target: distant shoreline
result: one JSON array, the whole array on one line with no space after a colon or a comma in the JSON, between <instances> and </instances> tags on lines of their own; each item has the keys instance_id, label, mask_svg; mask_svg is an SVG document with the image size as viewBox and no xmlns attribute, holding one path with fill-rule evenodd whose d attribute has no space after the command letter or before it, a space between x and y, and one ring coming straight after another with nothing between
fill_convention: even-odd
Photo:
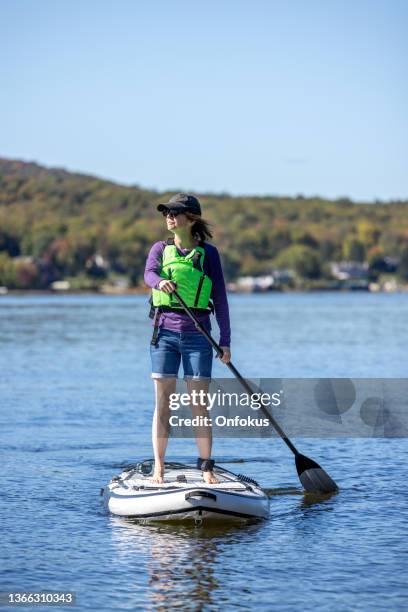
<instances>
[{"instance_id":1,"label":"distant shoreline","mask_svg":"<svg viewBox=\"0 0 408 612\"><path fill-rule=\"evenodd\" d=\"M0 298L8 296L71 296L89 295L110 296L149 295L151 289L138 288L133 289L108 291L92 290L93 289L57 291L46 289L29 289L25 290L17 289L11 289L6 292L0 294ZM391 291L382 289L356 288L329 288L321 287L300 289L302 288L282 289L278 289L266 291L247 291L227 290L228 295L253 295L315 293L360 293L403 294L408 293L408 286Z\"/></svg>"}]
</instances>

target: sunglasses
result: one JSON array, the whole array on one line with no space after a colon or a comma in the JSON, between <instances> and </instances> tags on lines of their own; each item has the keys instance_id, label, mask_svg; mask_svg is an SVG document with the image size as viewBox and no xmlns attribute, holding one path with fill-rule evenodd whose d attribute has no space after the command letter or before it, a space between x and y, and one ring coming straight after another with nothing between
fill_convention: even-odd
<instances>
[{"instance_id":1,"label":"sunglasses","mask_svg":"<svg viewBox=\"0 0 408 612\"><path fill-rule=\"evenodd\" d=\"M178 216L179 214L183 214L182 213L181 211L171 211L167 209L167 210L162 211L162 213L164 217L168 217L169 216L174 218Z\"/></svg>"}]
</instances>

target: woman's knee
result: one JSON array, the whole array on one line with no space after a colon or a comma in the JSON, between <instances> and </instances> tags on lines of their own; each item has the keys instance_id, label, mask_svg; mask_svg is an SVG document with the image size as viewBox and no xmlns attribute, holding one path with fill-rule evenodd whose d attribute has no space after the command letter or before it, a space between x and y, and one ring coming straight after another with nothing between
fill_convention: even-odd
<instances>
[{"instance_id":1,"label":"woman's knee","mask_svg":"<svg viewBox=\"0 0 408 612\"><path fill-rule=\"evenodd\" d=\"M155 379L156 397L156 407L164 409L169 407L170 399L171 395L174 393L176 386L176 378L162 378L160 379Z\"/></svg>"}]
</instances>

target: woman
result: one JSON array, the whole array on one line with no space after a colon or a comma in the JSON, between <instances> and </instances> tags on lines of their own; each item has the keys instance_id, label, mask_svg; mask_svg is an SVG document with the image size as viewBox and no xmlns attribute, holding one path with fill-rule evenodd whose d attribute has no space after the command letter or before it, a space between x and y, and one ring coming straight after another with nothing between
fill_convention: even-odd
<instances>
[{"instance_id":1,"label":"woman","mask_svg":"<svg viewBox=\"0 0 408 612\"><path fill-rule=\"evenodd\" d=\"M152 288L152 317L155 321L151 345L152 377L155 383L156 405L153 419L152 436L155 464L152 482L163 483L164 461L168 438L169 396L175 392L179 367L182 360L188 394L195 390L207 392L211 378L213 352L210 343L197 329L172 294L176 289L209 332L211 328L209 317L213 305L220 332L220 345L223 351L221 359L226 364L230 359L230 331L229 312L224 279L219 255L216 248L205 241L212 236L207 222L201 218L201 208L199 200L194 196L181 193L171 198L169 202L158 206L158 211L164 214L168 230L174 235L166 241L157 242L152 246L147 259L144 278L147 285ZM198 466L203 472L204 481L209 484L218 482L213 472L214 462L211 458L212 437L211 427L195 427L196 440L199 452ZM205 405L192 406L193 416L203 416L207 414Z\"/></svg>"}]
</instances>

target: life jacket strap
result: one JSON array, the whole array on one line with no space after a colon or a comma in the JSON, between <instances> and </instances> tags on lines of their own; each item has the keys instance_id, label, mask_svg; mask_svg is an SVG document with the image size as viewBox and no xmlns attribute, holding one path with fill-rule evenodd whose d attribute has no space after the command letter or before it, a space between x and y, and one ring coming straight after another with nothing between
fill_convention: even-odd
<instances>
[{"instance_id":1,"label":"life jacket strap","mask_svg":"<svg viewBox=\"0 0 408 612\"><path fill-rule=\"evenodd\" d=\"M172 237L168 237L166 241L166 245L174 245L175 243L174 238ZM196 246L204 247L204 241L200 240L198 245Z\"/></svg>"},{"instance_id":2,"label":"life jacket strap","mask_svg":"<svg viewBox=\"0 0 408 612\"><path fill-rule=\"evenodd\" d=\"M154 312L153 319L153 332L151 340L151 345L155 346L157 344L157 340L159 331L159 320L161 312L161 307L153 308Z\"/></svg>"},{"instance_id":3,"label":"life jacket strap","mask_svg":"<svg viewBox=\"0 0 408 612\"><path fill-rule=\"evenodd\" d=\"M153 319L153 331L151 341L151 345L156 345L159 331L159 323L160 315L164 312L184 312L182 308L174 308L163 306L154 307L152 303L152 298L150 295L149 301L150 305L149 318ZM210 301L207 309L191 308L194 314L198 315L207 313L208 314L214 314L215 309L213 303Z\"/></svg>"},{"instance_id":4,"label":"life jacket strap","mask_svg":"<svg viewBox=\"0 0 408 612\"><path fill-rule=\"evenodd\" d=\"M212 302L210 300L208 307L209 308L198 308L190 307L189 309L195 314L203 314L207 313L210 314L214 314L214 306ZM160 308L161 312L180 312L184 313L184 308L180 307L161 306L155 308Z\"/></svg>"}]
</instances>

